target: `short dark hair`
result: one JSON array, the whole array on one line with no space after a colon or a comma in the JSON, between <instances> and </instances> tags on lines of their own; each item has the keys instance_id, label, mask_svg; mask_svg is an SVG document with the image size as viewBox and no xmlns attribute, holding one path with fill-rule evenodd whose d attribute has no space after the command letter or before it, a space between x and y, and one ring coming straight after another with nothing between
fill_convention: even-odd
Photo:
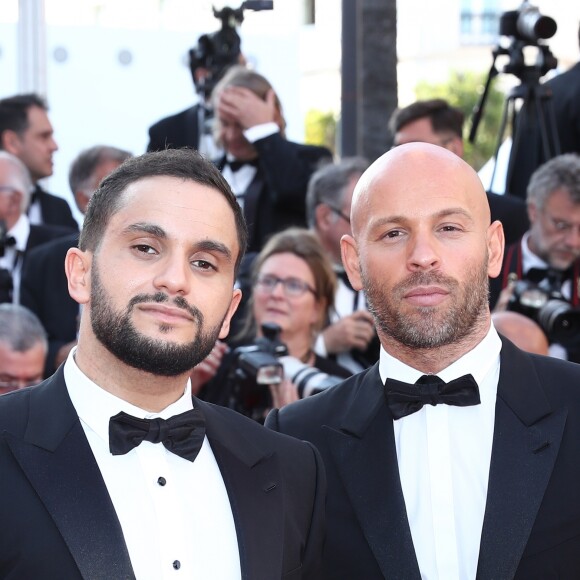
<instances>
[{"instance_id":1,"label":"short dark hair","mask_svg":"<svg viewBox=\"0 0 580 580\"><path fill-rule=\"evenodd\" d=\"M75 158L70 167L68 176L70 189L74 193L80 189L84 189L88 186L93 174L102 163L113 161L122 163L133 155L130 152L110 146L97 145L84 150Z\"/></svg>"},{"instance_id":2,"label":"short dark hair","mask_svg":"<svg viewBox=\"0 0 580 580\"><path fill-rule=\"evenodd\" d=\"M369 166L368 160L363 157L344 157L340 162L323 166L312 175L309 181L306 198L306 212L308 227L313 228L316 224L315 210L321 204L325 204L336 209L341 209L346 188L352 178L361 176Z\"/></svg>"},{"instance_id":3,"label":"short dark hair","mask_svg":"<svg viewBox=\"0 0 580 580\"><path fill-rule=\"evenodd\" d=\"M406 107L394 110L389 122L389 129L393 136L405 126L410 123L423 118L429 118L434 132L438 133L448 131L462 138L463 134L464 114L460 109L451 106L448 102L443 99L419 100Z\"/></svg>"},{"instance_id":4,"label":"short dark hair","mask_svg":"<svg viewBox=\"0 0 580 580\"><path fill-rule=\"evenodd\" d=\"M28 128L29 126L28 112L30 108L37 107L47 111L48 106L45 100L37 94L33 93L23 94L8 97L0 100L0 138L4 131L11 130L21 136ZM1 139L0 140L0 148L2 148Z\"/></svg>"},{"instance_id":5,"label":"short dark hair","mask_svg":"<svg viewBox=\"0 0 580 580\"><path fill-rule=\"evenodd\" d=\"M106 228L112 216L119 211L124 204L124 193L130 185L143 179L159 176L172 177L205 185L222 193L234 213L239 247L239 253L235 265L236 273L247 245L247 230L242 211L228 184L214 165L193 149L174 149L148 153L128 159L103 180L89 202L79 240L79 248L84 251L88 250L94 252L98 249Z\"/></svg>"}]
</instances>

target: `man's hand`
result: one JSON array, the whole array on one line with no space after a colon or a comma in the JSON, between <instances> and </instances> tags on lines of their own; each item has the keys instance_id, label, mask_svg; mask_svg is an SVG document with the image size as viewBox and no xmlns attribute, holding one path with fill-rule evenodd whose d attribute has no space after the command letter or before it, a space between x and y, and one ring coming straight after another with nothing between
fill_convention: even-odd
<instances>
[{"instance_id":1,"label":"man's hand","mask_svg":"<svg viewBox=\"0 0 580 580\"><path fill-rule=\"evenodd\" d=\"M512 297L515 285L515 282L510 280L505 288L501 292L495 305L492 312L502 312L507 310L509 301Z\"/></svg>"},{"instance_id":2,"label":"man's hand","mask_svg":"<svg viewBox=\"0 0 580 580\"><path fill-rule=\"evenodd\" d=\"M323 339L328 353L332 354L336 354L348 351L354 349L365 350L374 336L375 329L373 319L370 313L363 310L359 310L350 315L345 317L325 328L322 332Z\"/></svg>"},{"instance_id":3,"label":"man's hand","mask_svg":"<svg viewBox=\"0 0 580 580\"><path fill-rule=\"evenodd\" d=\"M272 408L281 408L288 404L299 400L298 391L297 387L289 379L283 379L281 383L276 385L270 385L269 387L272 398Z\"/></svg>"},{"instance_id":4,"label":"man's hand","mask_svg":"<svg viewBox=\"0 0 580 580\"><path fill-rule=\"evenodd\" d=\"M210 353L205 359L195 366L190 375L192 390L192 395L197 395L201 389L208 381L214 377L218 370L224 355L228 351L228 346L224 343L218 340Z\"/></svg>"},{"instance_id":5,"label":"man's hand","mask_svg":"<svg viewBox=\"0 0 580 580\"><path fill-rule=\"evenodd\" d=\"M217 106L218 115L232 121L236 122L245 130L258 125L270 122L275 122L277 118L277 110L274 91L272 89L267 93L265 101L263 100L250 90L244 87L231 86L225 88L219 95Z\"/></svg>"}]
</instances>

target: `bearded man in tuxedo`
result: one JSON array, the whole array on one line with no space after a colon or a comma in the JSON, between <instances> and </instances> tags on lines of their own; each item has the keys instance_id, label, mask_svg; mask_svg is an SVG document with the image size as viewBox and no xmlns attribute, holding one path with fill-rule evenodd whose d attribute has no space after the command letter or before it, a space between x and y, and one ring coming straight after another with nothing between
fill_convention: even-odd
<instances>
[{"instance_id":1,"label":"bearded man in tuxedo","mask_svg":"<svg viewBox=\"0 0 580 580\"><path fill-rule=\"evenodd\" d=\"M354 192L351 215L352 235L342 237L342 258L353 287L365 290L381 343L380 361L373 367L314 397L300 401L268 415L267 426L315 444L322 454L328 475L327 528L322 578L376 580L386 578L457 580L580 578L580 560L580 366L571 363L524 352L495 332L488 303L488 276L499 276L505 240L500 221L491 222L484 189L475 172L454 153L430 143L410 143L396 148L379 158L361 177Z\"/></svg>"},{"instance_id":2,"label":"bearded man in tuxedo","mask_svg":"<svg viewBox=\"0 0 580 580\"><path fill-rule=\"evenodd\" d=\"M246 243L245 224L235 197L215 167L191 150L169 150L132 158L107 177L91 198L78 246L68 251L65 264L70 294L83 306L78 342L56 374L36 387L8 393L0 398L0 577L88 579L167 578L178 573L185 578L319 578L318 562L322 544L324 477L316 450L309 444L275 434L232 411L193 399L189 377L192 368L209 354L217 338L224 338L241 293L234 289L235 272Z\"/></svg>"}]
</instances>

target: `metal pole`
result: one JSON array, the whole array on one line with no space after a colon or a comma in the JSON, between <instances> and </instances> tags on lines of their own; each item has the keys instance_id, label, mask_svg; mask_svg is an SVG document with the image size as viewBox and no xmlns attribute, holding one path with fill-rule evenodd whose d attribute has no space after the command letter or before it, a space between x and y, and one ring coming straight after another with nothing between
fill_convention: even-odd
<instances>
[{"instance_id":1,"label":"metal pole","mask_svg":"<svg viewBox=\"0 0 580 580\"><path fill-rule=\"evenodd\" d=\"M47 56L45 10L44 0L19 0L18 47L18 85L20 93L37 92L45 97L47 93Z\"/></svg>"}]
</instances>

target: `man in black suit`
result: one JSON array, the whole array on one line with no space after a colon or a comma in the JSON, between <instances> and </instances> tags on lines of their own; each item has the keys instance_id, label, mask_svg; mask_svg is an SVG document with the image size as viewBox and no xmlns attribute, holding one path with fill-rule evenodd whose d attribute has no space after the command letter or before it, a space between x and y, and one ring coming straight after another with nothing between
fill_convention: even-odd
<instances>
[{"instance_id":1,"label":"man in black suit","mask_svg":"<svg viewBox=\"0 0 580 580\"><path fill-rule=\"evenodd\" d=\"M69 249L65 264L71 295L83 306L78 344L54 376L36 387L9 393L0 398L0 576L11 578L162 578L178 571L184 577L270 579L277 578L318 578L323 531L324 473L314 446L273 433L234 412L192 398L189 371L208 354L218 337L224 338L241 293L233 288L236 268L246 245L245 223L234 195L213 165L191 150L171 150L132 158L106 178L90 202L78 247Z\"/></svg>"},{"instance_id":2,"label":"man in black suit","mask_svg":"<svg viewBox=\"0 0 580 580\"><path fill-rule=\"evenodd\" d=\"M328 476L327 529L322 578L478 580L541 579L553 577L570 580L580 576L580 367L564 361L525 353L494 331L488 304L488 277L499 275L504 243L501 222L490 223L489 207L478 176L462 159L441 147L415 142L394 149L377 160L357 183L351 214L353 236L342 237L342 258L353 287L365 289L382 345L379 364L318 395L272 412L266 425L315 444L322 454Z\"/></svg>"},{"instance_id":3,"label":"man in black suit","mask_svg":"<svg viewBox=\"0 0 580 580\"><path fill-rule=\"evenodd\" d=\"M63 198L47 193L38 182L42 179L53 174L53 154L58 148L53 135L53 129L47 114L48 107L44 99L35 94L22 94L0 100L0 148L18 157L27 168L34 184L34 188L28 209L28 214L32 223L62 226L78 231L78 225L67 202Z\"/></svg>"},{"instance_id":4,"label":"man in black suit","mask_svg":"<svg viewBox=\"0 0 580 580\"><path fill-rule=\"evenodd\" d=\"M450 105L444 99L430 99L432 100L417 101L406 107L395 110L389 122L389 127L392 134L394 146L412 142L424 142L442 146L462 157L464 152L463 139L463 132L464 116L461 110ZM529 226L525 203L520 199L512 195L507 194L503 195L487 192L487 198L490 206L492 220L498 220L502 222L507 243L511 243L520 238Z\"/></svg>"},{"instance_id":5,"label":"man in black suit","mask_svg":"<svg viewBox=\"0 0 580 580\"><path fill-rule=\"evenodd\" d=\"M34 312L40 319L47 332L49 345L44 374L44 378L49 378L66 358L69 352L76 344L79 314L79 305L73 300L68 291L68 284L64 269L65 256L69 248L77 245L78 235L72 234L36 248L29 254L22 272L20 302ZM79 210L84 215L91 197L101 181L105 177L131 156L129 152L112 146L96 145L80 152L71 165L69 172L69 185Z\"/></svg>"},{"instance_id":6,"label":"man in black suit","mask_svg":"<svg viewBox=\"0 0 580 580\"><path fill-rule=\"evenodd\" d=\"M271 85L262 75L241 66L235 66L230 68L216 86L213 93L217 140L226 153L218 163L218 167L228 182L242 207L249 230L249 251L259 251L270 235L291 226L306 226L305 199L309 178L320 164L332 160L331 152L323 147L303 145L288 141L284 135L285 124L280 102Z\"/></svg>"},{"instance_id":7,"label":"man in black suit","mask_svg":"<svg viewBox=\"0 0 580 580\"><path fill-rule=\"evenodd\" d=\"M51 240L69 234L72 230L66 227L30 224L29 220L25 212L29 202L32 186L27 169L18 158L4 151L0 151L0 302L11 302L18 303L20 299L20 284L22 270L32 249Z\"/></svg>"}]
</instances>

